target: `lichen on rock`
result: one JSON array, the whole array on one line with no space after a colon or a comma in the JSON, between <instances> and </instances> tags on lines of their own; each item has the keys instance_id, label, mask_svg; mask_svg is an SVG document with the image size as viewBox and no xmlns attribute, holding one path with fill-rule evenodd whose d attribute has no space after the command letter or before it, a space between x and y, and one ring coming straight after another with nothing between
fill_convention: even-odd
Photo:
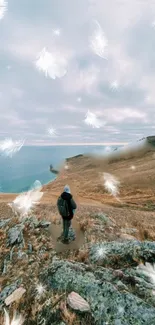
<instances>
[{"instance_id":1,"label":"lichen on rock","mask_svg":"<svg viewBox=\"0 0 155 325\"><path fill-rule=\"evenodd\" d=\"M123 324L152 325L155 323L155 308L148 304L144 301L130 292L124 292L117 287L116 278L112 274L112 270L108 271L108 269L105 271L103 267L98 267L98 270L103 277L101 282L95 275L97 275L85 269L82 270L78 269L78 264L60 260L57 260L51 264L49 268L40 275L42 281L48 286L49 290L55 290L59 292L65 291L68 293L74 291L81 295L89 303L91 311L95 321L98 325L108 322L112 325L119 322ZM109 271L109 279L108 277L108 273Z\"/></svg>"}]
</instances>

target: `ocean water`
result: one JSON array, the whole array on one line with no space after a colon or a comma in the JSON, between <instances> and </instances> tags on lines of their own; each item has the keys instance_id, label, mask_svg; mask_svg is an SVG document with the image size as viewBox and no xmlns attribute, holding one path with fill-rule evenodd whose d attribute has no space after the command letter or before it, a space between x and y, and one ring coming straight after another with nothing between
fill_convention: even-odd
<instances>
[{"instance_id":1,"label":"ocean water","mask_svg":"<svg viewBox=\"0 0 155 325\"><path fill-rule=\"evenodd\" d=\"M102 155L105 150L105 146L88 146L85 145L81 146L35 146L23 146L20 151L14 154L12 158L3 156L0 156L0 192L9 193L18 193L29 190L30 188L36 180L39 180L42 184L46 184L56 178L56 175L53 175L49 170L50 163L55 168L60 167L58 166L66 160L64 159L80 154L85 154L90 153L97 154L101 153Z\"/></svg>"}]
</instances>

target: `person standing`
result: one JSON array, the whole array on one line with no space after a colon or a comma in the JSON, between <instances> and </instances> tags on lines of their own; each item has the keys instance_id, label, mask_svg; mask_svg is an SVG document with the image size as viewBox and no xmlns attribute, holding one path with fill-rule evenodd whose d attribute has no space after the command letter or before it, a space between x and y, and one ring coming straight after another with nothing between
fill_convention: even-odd
<instances>
[{"instance_id":1,"label":"person standing","mask_svg":"<svg viewBox=\"0 0 155 325\"><path fill-rule=\"evenodd\" d=\"M68 244L69 242L68 233L69 235L69 229L71 225L71 221L73 218L75 211L77 207L76 203L73 198L73 196L70 191L70 187L67 185L65 185L63 193L60 195L57 201L57 205L60 216L61 215L63 222L63 231L62 235L56 240L62 240L63 243Z\"/></svg>"}]
</instances>

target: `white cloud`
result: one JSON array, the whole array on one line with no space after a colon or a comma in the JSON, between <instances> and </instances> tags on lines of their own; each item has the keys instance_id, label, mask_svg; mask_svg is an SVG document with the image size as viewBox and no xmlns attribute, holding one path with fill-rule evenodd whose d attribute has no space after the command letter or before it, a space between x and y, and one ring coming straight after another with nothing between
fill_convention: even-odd
<instances>
[{"instance_id":1,"label":"white cloud","mask_svg":"<svg viewBox=\"0 0 155 325\"><path fill-rule=\"evenodd\" d=\"M67 105L62 104L61 108L59 109L63 111L73 112L77 112L77 107L76 106L65 104ZM85 109L79 108L78 107L78 112L83 112L84 110Z\"/></svg>"},{"instance_id":2,"label":"white cloud","mask_svg":"<svg viewBox=\"0 0 155 325\"><path fill-rule=\"evenodd\" d=\"M65 78L65 80L62 80L62 83L64 91L68 93L76 93L86 91L89 95L92 90L96 91L95 90L96 86L98 82L99 74L100 72L98 68L93 65L92 65L87 68L83 69L84 70L77 68L79 67L74 67L72 71L71 69L70 72Z\"/></svg>"},{"instance_id":3,"label":"white cloud","mask_svg":"<svg viewBox=\"0 0 155 325\"><path fill-rule=\"evenodd\" d=\"M64 125L59 128L61 129L77 129L82 128L80 126L72 125Z\"/></svg>"},{"instance_id":4,"label":"white cloud","mask_svg":"<svg viewBox=\"0 0 155 325\"><path fill-rule=\"evenodd\" d=\"M45 5L42 14L42 4L37 4L35 19L33 15L33 7L30 15L24 10L24 6L19 6L13 10L8 11L8 16L6 20L0 21L2 27L0 48L4 62L2 69L6 71L1 76L0 82L1 122L1 132L8 131L13 135L20 132L32 141L38 137L44 141L45 133L44 131L50 121L50 106L52 113L51 123L53 118L57 128L61 129L59 121L60 113L65 125L71 124L70 129L74 131L74 123L81 124L81 137L85 135L83 123L80 113L84 114L88 110L95 112L99 121L101 117L108 124L113 124L113 129L106 125L101 129L96 130L96 140L101 139L103 130L107 132L105 136L107 141L122 139L126 136L127 140L134 136L129 131L129 124L133 123L132 132L137 134L144 131L150 132L149 125L145 130L145 125L152 120L153 105L155 101L154 89L155 77L153 71L153 54L154 50L153 39L153 28L151 24L154 20L153 12L155 8L155 4L150 0L149 5L144 1L128 1L127 3L110 0L106 5L99 1L94 1L93 8L89 9L85 2L74 4L75 16L69 19L70 4L67 3L53 10L52 4ZM50 78L57 79L63 76L60 80L53 82L49 79L42 78L34 68L36 56L43 48L48 49L47 61L54 62L54 68L52 63L41 61L39 65ZM147 47L147 60L143 59L143 54L147 45L141 36L145 38L144 27L148 36L148 44L152 38L152 47ZM87 138L91 139L94 130L87 127ZM74 132L70 132L70 142L79 136ZM95 107L102 107L99 115ZM110 83L115 92L109 91ZM92 26L92 18L98 19ZM139 46L139 59L136 53ZM60 24L58 17L61 17L61 29ZM39 134L40 127L44 128ZM76 24L69 24L74 20ZM109 60L99 59L105 57ZM7 66L12 66L8 71ZM46 112L48 117L45 122ZM129 99L130 90L132 95ZM50 18L47 17L50 11ZM119 123L119 130L116 128ZM28 0L27 5L31 4Z\"/></svg>"},{"instance_id":5,"label":"white cloud","mask_svg":"<svg viewBox=\"0 0 155 325\"><path fill-rule=\"evenodd\" d=\"M104 130L108 132L109 133L120 134L120 130L117 128L113 126L109 125L105 125L104 128Z\"/></svg>"},{"instance_id":6,"label":"white cloud","mask_svg":"<svg viewBox=\"0 0 155 325\"><path fill-rule=\"evenodd\" d=\"M13 87L11 90L12 95L16 98L18 99L22 98L24 94L24 90L19 88Z\"/></svg>"},{"instance_id":7,"label":"white cloud","mask_svg":"<svg viewBox=\"0 0 155 325\"><path fill-rule=\"evenodd\" d=\"M148 118L147 113L135 109L127 108L121 108L123 109L117 108L108 108L110 109L105 109L102 111L99 112L109 121L114 122L122 122L126 120L128 121L129 119L134 120L140 120L146 123L148 122Z\"/></svg>"}]
</instances>

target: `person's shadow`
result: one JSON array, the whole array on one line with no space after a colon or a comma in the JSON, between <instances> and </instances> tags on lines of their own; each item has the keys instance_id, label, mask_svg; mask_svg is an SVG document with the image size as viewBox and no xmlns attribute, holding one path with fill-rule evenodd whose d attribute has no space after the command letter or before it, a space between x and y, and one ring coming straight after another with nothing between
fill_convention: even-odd
<instances>
[{"instance_id":1,"label":"person's shadow","mask_svg":"<svg viewBox=\"0 0 155 325\"><path fill-rule=\"evenodd\" d=\"M84 243L84 232L81 230L79 225L75 218L76 217L73 217L72 222L72 227L75 232L75 236L76 236L74 240L69 242L69 244L64 244L60 241L57 241L58 237L62 234L62 221L60 224L56 224L52 223L51 224L49 227L49 233L53 242L54 243L56 252L62 252L66 250L78 250Z\"/></svg>"}]
</instances>

